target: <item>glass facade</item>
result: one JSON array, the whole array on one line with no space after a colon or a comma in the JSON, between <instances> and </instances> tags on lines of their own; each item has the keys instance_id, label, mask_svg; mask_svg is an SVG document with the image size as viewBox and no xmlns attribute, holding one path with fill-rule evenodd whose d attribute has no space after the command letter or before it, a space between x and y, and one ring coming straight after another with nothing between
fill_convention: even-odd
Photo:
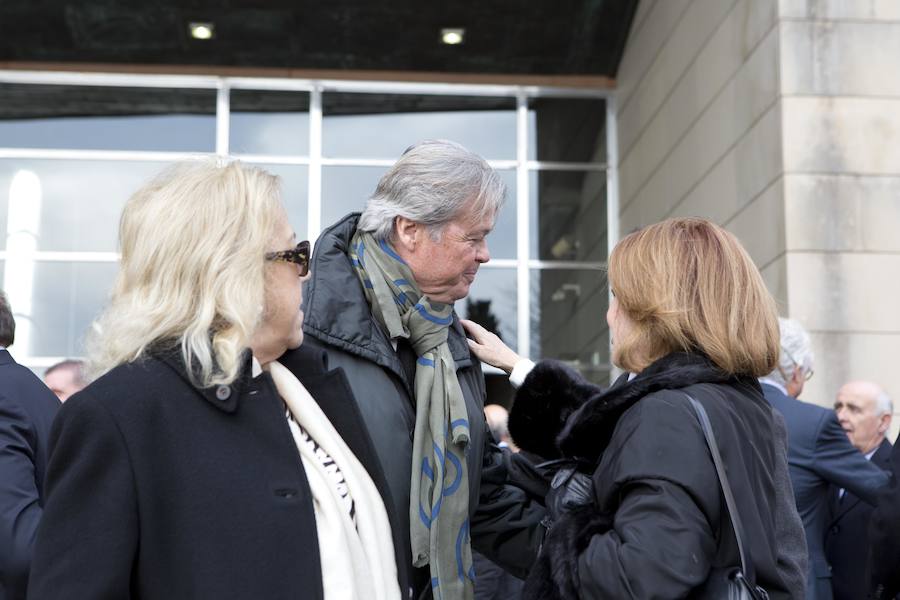
<instances>
[{"instance_id":1,"label":"glass facade","mask_svg":"<svg viewBox=\"0 0 900 600\"><path fill-rule=\"evenodd\" d=\"M284 91L263 91L238 89L230 91L229 151L233 154L247 154L293 156L309 156L309 93Z\"/></svg>"},{"instance_id":2,"label":"glass facade","mask_svg":"<svg viewBox=\"0 0 900 600\"><path fill-rule=\"evenodd\" d=\"M370 93L325 93L323 97L323 157L376 158L394 160L415 141L427 139L452 139L489 160L516 158L516 100L512 97L487 97Z\"/></svg>"},{"instance_id":3,"label":"glass facade","mask_svg":"<svg viewBox=\"0 0 900 600\"><path fill-rule=\"evenodd\" d=\"M44 85L0 83L0 146L16 148L191 152L214 152L216 136L216 89L183 89L105 86Z\"/></svg>"},{"instance_id":4,"label":"glass facade","mask_svg":"<svg viewBox=\"0 0 900 600\"><path fill-rule=\"evenodd\" d=\"M0 71L0 230L6 242L0 246L0 279L10 298L22 332L12 350L20 361L38 370L63 357L81 355L84 333L103 306L116 270L116 236L120 211L130 194L168 163L210 155L232 155L280 175L290 220L300 236L314 240L322 230L349 212L361 210L382 174L409 145L426 138L452 138L488 159L507 185L507 200L488 239L492 260L483 266L468 298L457 303L457 311L495 330L510 346L533 358L550 357L568 361L597 382L608 378L607 290L603 269L607 254L607 100L601 92L506 86L319 81L147 75L81 75Z\"/></svg>"}]
</instances>

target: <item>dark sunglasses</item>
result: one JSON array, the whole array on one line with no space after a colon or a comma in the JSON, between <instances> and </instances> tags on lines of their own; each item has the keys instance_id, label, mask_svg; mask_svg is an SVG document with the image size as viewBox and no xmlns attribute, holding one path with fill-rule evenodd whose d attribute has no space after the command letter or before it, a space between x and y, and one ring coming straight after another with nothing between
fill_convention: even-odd
<instances>
[{"instance_id":1,"label":"dark sunglasses","mask_svg":"<svg viewBox=\"0 0 900 600\"><path fill-rule=\"evenodd\" d=\"M294 249L282 251L270 252L265 254L265 260L287 262L293 263L299 266L301 277L307 275L309 270L310 241L300 241Z\"/></svg>"}]
</instances>

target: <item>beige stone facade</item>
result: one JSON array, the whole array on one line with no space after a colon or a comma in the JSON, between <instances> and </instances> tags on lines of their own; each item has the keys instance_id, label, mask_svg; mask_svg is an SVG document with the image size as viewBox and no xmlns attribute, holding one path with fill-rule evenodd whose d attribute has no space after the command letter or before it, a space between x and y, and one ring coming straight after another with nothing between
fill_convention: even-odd
<instances>
[{"instance_id":1,"label":"beige stone facade","mask_svg":"<svg viewBox=\"0 0 900 600\"><path fill-rule=\"evenodd\" d=\"M716 220L741 237L777 299L781 313L799 320L811 331L816 357L816 372L802 398L829 407L840 384L859 377L881 383L895 399L895 410L900 409L900 173L900 5L890 0L642 0L635 18L618 75L617 108L621 233L670 216L700 215ZM894 437L900 421L895 415Z\"/></svg>"}]
</instances>

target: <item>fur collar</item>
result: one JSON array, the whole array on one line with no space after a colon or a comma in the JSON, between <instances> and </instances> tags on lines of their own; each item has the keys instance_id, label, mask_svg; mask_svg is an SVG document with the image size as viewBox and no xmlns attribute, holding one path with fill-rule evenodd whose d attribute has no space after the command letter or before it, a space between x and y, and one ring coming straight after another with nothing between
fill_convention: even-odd
<instances>
[{"instance_id":1,"label":"fur collar","mask_svg":"<svg viewBox=\"0 0 900 600\"><path fill-rule=\"evenodd\" d=\"M517 394L509 422L510 433L518 446L547 458L568 457L595 463L607 446L620 416L644 396L660 390L681 388L700 383L723 383L734 379L721 371L706 357L697 353L676 352L659 359L630 381L625 374L606 390L585 382L582 377L563 364L543 360L529 375Z\"/></svg>"}]
</instances>

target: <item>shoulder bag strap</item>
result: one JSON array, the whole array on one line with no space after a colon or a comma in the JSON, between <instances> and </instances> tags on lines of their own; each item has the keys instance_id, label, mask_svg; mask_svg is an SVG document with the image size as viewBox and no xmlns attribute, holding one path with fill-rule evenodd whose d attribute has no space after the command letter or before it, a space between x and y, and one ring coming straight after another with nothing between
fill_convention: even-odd
<instances>
[{"instance_id":1,"label":"shoulder bag strap","mask_svg":"<svg viewBox=\"0 0 900 600\"><path fill-rule=\"evenodd\" d=\"M688 394L684 392L690 401L699 421L712 457L724 496L731 523L735 534L740 556L742 571L748 580L755 583L755 575L749 551L744 547L743 538L743 529L740 522L736 504L718 448L714 434L707 414L703 406L695 399Z\"/></svg>"}]
</instances>

